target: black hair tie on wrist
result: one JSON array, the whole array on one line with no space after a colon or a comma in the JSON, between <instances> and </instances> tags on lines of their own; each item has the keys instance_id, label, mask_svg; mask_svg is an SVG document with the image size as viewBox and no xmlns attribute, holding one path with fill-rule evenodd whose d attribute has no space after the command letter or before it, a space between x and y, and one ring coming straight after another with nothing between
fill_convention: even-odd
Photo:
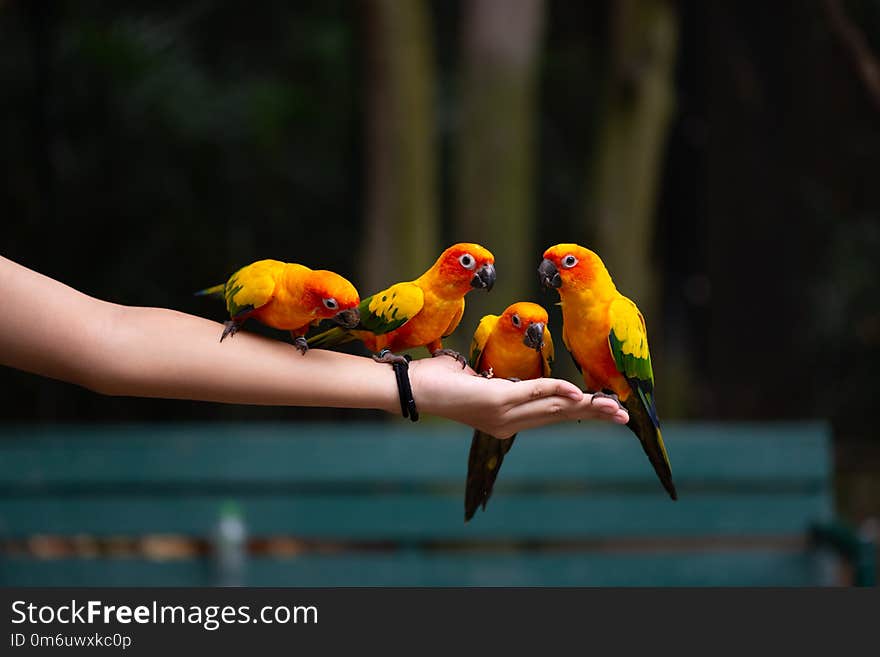
<instances>
[{"instance_id":1,"label":"black hair tie on wrist","mask_svg":"<svg viewBox=\"0 0 880 657\"><path fill-rule=\"evenodd\" d=\"M412 360L410 355L406 354L403 356L405 360L391 363L396 376L402 415L404 418L408 418L413 422L417 422L419 417L412 391L408 373L408 364ZM380 354L388 353L388 350L383 350Z\"/></svg>"}]
</instances>

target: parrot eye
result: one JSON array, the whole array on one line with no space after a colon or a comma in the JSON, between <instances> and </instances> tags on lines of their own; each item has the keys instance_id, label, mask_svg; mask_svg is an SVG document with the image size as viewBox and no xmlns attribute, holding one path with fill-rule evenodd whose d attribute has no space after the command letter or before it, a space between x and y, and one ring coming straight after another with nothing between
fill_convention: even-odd
<instances>
[{"instance_id":1,"label":"parrot eye","mask_svg":"<svg viewBox=\"0 0 880 657\"><path fill-rule=\"evenodd\" d=\"M572 255L566 255L562 260L562 266L568 269L574 267L578 263L578 259Z\"/></svg>"},{"instance_id":2,"label":"parrot eye","mask_svg":"<svg viewBox=\"0 0 880 657\"><path fill-rule=\"evenodd\" d=\"M459 262L465 269L470 270L474 269L476 265L476 262L473 256L467 253L465 253L459 257Z\"/></svg>"},{"instance_id":3,"label":"parrot eye","mask_svg":"<svg viewBox=\"0 0 880 657\"><path fill-rule=\"evenodd\" d=\"M512 322L515 327L519 327L521 326L521 322L520 317L516 314L515 313L512 317Z\"/></svg>"},{"instance_id":4,"label":"parrot eye","mask_svg":"<svg viewBox=\"0 0 880 657\"><path fill-rule=\"evenodd\" d=\"M337 301L333 298L323 298L323 303L327 309L331 310L335 310L339 307Z\"/></svg>"}]
</instances>

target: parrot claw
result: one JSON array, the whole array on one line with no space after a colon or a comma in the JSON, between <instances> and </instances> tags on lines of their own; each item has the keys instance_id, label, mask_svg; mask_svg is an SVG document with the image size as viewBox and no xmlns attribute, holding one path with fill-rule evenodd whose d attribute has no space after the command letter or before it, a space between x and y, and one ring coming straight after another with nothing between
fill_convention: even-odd
<instances>
[{"instance_id":1,"label":"parrot claw","mask_svg":"<svg viewBox=\"0 0 880 657\"><path fill-rule=\"evenodd\" d=\"M404 363L405 364L409 362L406 356L395 354L388 349L384 349L372 357L375 362L386 364Z\"/></svg>"},{"instance_id":2,"label":"parrot claw","mask_svg":"<svg viewBox=\"0 0 880 657\"><path fill-rule=\"evenodd\" d=\"M480 376L484 377L482 378L490 379L494 377L494 372L492 367L491 367L487 370L483 370L485 371L480 372Z\"/></svg>"},{"instance_id":3,"label":"parrot claw","mask_svg":"<svg viewBox=\"0 0 880 657\"><path fill-rule=\"evenodd\" d=\"M463 370L467 365L467 359L463 355L458 352L454 350L445 348L441 348L436 350L431 353L432 357L444 356L449 356L457 360L461 364Z\"/></svg>"},{"instance_id":4,"label":"parrot claw","mask_svg":"<svg viewBox=\"0 0 880 657\"><path fill-rule=\"evenodd\" d=\"M515 377L508 377L507 380L513 382L521 382L522 380L522 379Z\"/></svg>"},{"instance_id":5,"label":"parrot claw","mask_svg":"<svg viewBox=\"0 0 880 657\"><path fill-rule=\"evenodd\" d=\"M241 323L237 322L234 320L228 320L224 322L224 329L220 339L220 343L228 336L233 336L241 327Z\"/></svg>"},{"instance_id":6,"label":"parrot claw","mask_svg":"<svg viewBox=\"0 0 880 657\"><path fill-rule=\"evenodd\" d=\"M621 403L617 394L613 393L607 393L599 391L592 393L591 392L592 396L590 404L592 405L594 401L598 398L605 398L610 399L616 402L621 409L626 410L622 403Z\"/></svg>"},{"instance_id":7,"label":"parrot claw","mask_svg":"<svg viewBox=\"0 0 880 657\"><path fill-rule=\"evenodd\" d=\"M294 339L293 344L301 353L303 356L309 349L309 347L306 338L303 336L296 336Z\"/></svg>"}]
</instances>

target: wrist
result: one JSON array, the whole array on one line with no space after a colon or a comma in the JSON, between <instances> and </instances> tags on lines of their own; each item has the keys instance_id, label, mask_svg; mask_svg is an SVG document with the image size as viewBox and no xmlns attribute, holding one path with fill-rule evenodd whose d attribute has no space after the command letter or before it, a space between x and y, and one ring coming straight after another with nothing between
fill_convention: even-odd
<instances>
[{"instance_id":1,"label":"wrist","mask_svg":"<svg viewBox=\"0 0 880 657\"><path fill-rule=\"evenodd\" d=\"M408 372L410 385L412 393L412 397L416 404L420 414L431 414L431 409L433 405L430 398L430 393L425 390L426 384L424 379L425 371L424 364L428 358L410 361Z\"/></svg>"},{"instance_id":2,"label":"wrist","mask_svg":"<svg viewBox=\"0 0 880 657\"><path fill-rule=\"evenodd\" d=\"M374 363L374 365L379 371L377 375L377 380L381 381L381 387L376 391L379 392L377 403L375 408L393 415L400 415L400 404L395 372L392 368L387 365L380 363Z\"/></svg>"}]
</instances>

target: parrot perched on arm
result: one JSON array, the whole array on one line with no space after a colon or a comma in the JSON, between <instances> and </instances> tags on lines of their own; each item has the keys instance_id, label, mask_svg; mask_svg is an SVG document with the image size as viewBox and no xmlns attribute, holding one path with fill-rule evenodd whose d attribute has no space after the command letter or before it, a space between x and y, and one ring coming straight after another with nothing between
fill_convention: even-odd
<instances>
[{"instance_id":1,"label":"parrot perched on arm","mask_svg":"<svg viewBox=\"0 0 880 657\"><path fill-rule=\"evenodd\" d=\"M496 278L493 254L483 247L473 243L458 243L445 250L430 269L413 281L401 282L362 300L359 307L360 321L355 327L335 327L311 337L307 343L313 347L330 347L356 340L361 340L380 362L392 363L404 358L392 352L424 346L432 356L451 355L457 358L465 365L467 361L460 354L443 348L442 339L450 335L457 327L464 311L466 294L472 289L491 290Z\"/></svg>"},{"instance_id":2,"label":"parrot perched on arm","mask_svg":"<svg viewBox=\"0 0 880 657\"><path fill-rule=\"evenodd\" d=\"M311 269L302 265L267 259L255 262L240 269L231 276L227 282L196 292L198 296L207 295L225 298L231 319L225 322L220 341L236 333L247 319L254 318L271 327L290 331L296 347L304 354L309 348L304 336L311 325L328 318L344 326L355 326L358 322L359 294L348 280L331 271Z\"/></svg>"},{"instance_id":3,"label":"parrot perched on arm","mask_svg":"<svg viewBox=\"0 0 880 657\"><path fill-rule=\"evenodd\" d=\"M546 310L535 303L521 302L510 305L501 315L487 315L482 318L475 332L471 346L469 363L476 372L489 376L523 380L550 376L554 353L553 342L547 327L548 317ZM499 439L479 430L474 430L469 456L465 498L465 522L470 520L480 505L485 509L504 458L513 445L515 435L505 440Z\"/></svg>"},{"instance_id":4,"label":"parrot perched on arm","mask_svg":"<svg viewBox=\"0 0 880 657\"><path fill-rule=\"evenodd\" d=\"M576 244L559 244L547 249L538 270L541 285L557 290L560 295L563 319L563 340L584 378L587 389L595 394L615 397L631 416L628 425L638 438L665 489L673 500L677 499L669 458L662 437L654 396L654 381L644 318L633 301L619 293L601 259L592 251Z\"/></svg>"}]
</instances>

